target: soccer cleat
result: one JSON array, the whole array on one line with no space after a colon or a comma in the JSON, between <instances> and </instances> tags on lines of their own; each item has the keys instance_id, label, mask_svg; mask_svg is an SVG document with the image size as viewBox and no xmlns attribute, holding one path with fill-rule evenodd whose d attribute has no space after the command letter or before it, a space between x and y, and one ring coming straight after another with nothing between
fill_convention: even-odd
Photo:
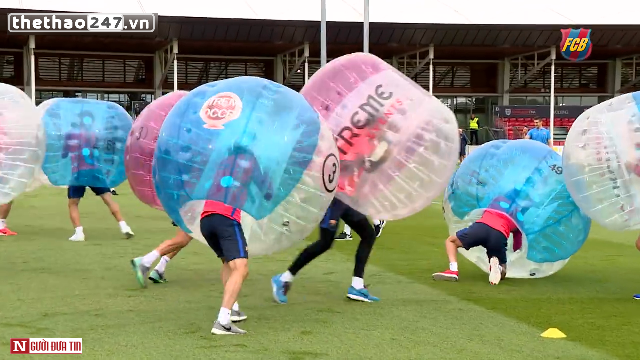
<instances>
[{"instance_id":1,"label":"soccer cleat","mask_svg":"<svg viewBox=\"0 0 640 360\"><path fill-rule=\"evenodd\" d=\"M352 300L364 302L376 302L380 301L380 299L376 297L371 295L366 287L361 289L356 289L356 288L352 286L348 289L347 298L348 298Z\"/></svg>"},{"instance_id":2,"label":"soccer cleat","mask_svg":"<svg viewBox=\"0 0 640 360\"><path fill-rule=\"evenodd\" d=\"M146 276L149 271L149 267L143 265L142 262L142 257L140 257L131 260L131 264L133 269L136 276L136 279L141 287L146 287L145 280Z\"/></svg>"},{"instance_id":3,"label":"soccer cleat","mask_svg":"<svg viewBox=\"0 0 640 360\"><path fill-rule=\"evenodd\" d=\"M129 239L133 237L135 235L129 226L126 226L121 229L122 234L124 235L126 239Z\"/></svg>"},{"instance_id":4,"label":"soccer cleat","mask_svg":"<svg viewBox=\"0 0 640 360\"><path fill-rule=\"evenodd\" d=\"M0 236L12 236L17 235L17 233L12 231L9 229L5 227L5 228L0 229Z\"/></svg>"},{"instance_id":5,"label":"soccer cleat","mask_svg":"<svg viewBox=\"0 0 640 360\"><path fill-rule=\"evenodd\" d=\"M71 241L74 241L78 242L85 241L85 235L82 233L76 233L68 239Z\"/></svg>"},{"instance_id":6,"label":"soccer cleat","mask_svg":"<svg viewBox=\"0 0 640 360\"><path fill-rule=\"evenodd\" d=\"M337 240L341 240L343 241L352 240L352 238L351 234L347 234L346 232L342 232L334 239Z\"/></svg>"},{"instance_id":7,"label":"soccer cleat","mask_svg":"<svg viewBox=\"0 0 640 360\"><path fill-rule=\"evenodd\" d=\"M458 271L447 270L443 272L439 272L432 274L433 279L439 281L458 281L459 277L458 276Z\"/></svg>"},{"instance_id":8,"label":"soccer cleat","mask_svg":"<svg viewBox=\"0 0 640 360\"><path fill-rule=\"evenodd\" d=\"M386 221L383 220L382 219L378 225L374 225L374 229L375 231L376 237L380 237L382 231L386 224Z\"/></svg>"},{"instance_id":9,"label":"soccer cleat","mask_svg":"<svg viewBox=\"0 0 640 360\"><path fill-rule=\"evenodd\" d=\"M280 304L286 304L288 301L287 294L291 286L291 282L283 282L280 278L282 274L278 274L271 279L273 297L276 302Z\"/></svg>"},{"instance_id":10,"label":"soccer cleat","mask_svg":"<svg viewBox=\"0 0 640 360\"><path fill-rule=\"evenodd\" d=\"M154 283L158 284L161 283L165 283L169 281L164 277L164 274L155 269L153 269L148 278L150 280Z\"/></svg>"},{"instance_id":11,"label":"soccer cleat","mask_svg":"<svg viewBox=\"0 0 640 360\"><path fill-rule=\"evenodd\" d=\"M498 259L496 257L492 257L490 260L489 275L489 281L491 285L498 285L501 279L501 271Z\"/></svg>"},{"instance_id":12,"label":"soccer cleat","mask_svg":"<svg viewBox=\"0 0 640 360\"><path fill-rule=\"evenodd\" d=\"M247 319L247 315L243 312L239 310L233 310L232 308L231 313L230 320L233 322L239 322Z\"/></svg>"},{"instance_id":13,"label":"soccer cleat","mask_svg":"<svg viewBox=\"0 0 640 360\"><path fill-rule=\"evenodd\" d=\"M220 321L215 321L211 331L212 334L217 335L229 335L246 334L246 331L240 329L233 324L232 323L224 325L219 322Z\"/></svg>"},{"instance_id":14,"label":"soccer cleat","mask_svg":"<svg viewBox=\"0 0 640 360\"><path fill-rule=\"evenodd\" d=\"M640 294L635 294L633 297L634 300L640 300Z\"/></svg>"},{"instance_id":15,"label":"soccer cleat","mask_svg":"<svg viewBox=\"0 0 640 360\"><path fill-rule=\"evenodd\" d=\"M115 196L119 195L114 187L112 190L111 188L111 194Z\"/></svg>"}]
</instances>

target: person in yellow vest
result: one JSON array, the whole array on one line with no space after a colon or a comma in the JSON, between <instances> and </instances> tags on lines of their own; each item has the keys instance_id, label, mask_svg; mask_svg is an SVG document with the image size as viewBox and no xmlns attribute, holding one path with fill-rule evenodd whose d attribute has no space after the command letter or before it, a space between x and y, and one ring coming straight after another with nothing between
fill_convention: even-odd
<instances>
[{"instance_id":1,"label":"person in yellow vest","mask_svg":"<svg viewBox=\"0 0 640 360\"><path fill-rule=\"evenodd\" d=\"M470 145L478 145L478 132L479 126L478 121L479 119L474 115L476 114L471 114L469 121L470 142ZM475 138L475 143L474 141Z\"/></svg>"}]
</instances>

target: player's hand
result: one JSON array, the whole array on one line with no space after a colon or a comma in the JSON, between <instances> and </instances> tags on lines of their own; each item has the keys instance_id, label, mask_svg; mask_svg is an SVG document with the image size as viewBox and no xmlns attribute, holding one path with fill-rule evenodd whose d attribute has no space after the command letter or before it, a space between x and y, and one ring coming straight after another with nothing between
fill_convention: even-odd
<instances>
[{"instance_id":1,"label":"player's hand","mask_svg":"<svg viewBox=\"0 0 640 360\"><path fill-rule=\"evenodd\" d=\"M337 221L335 220L330 220L329 223L330 227L331 225L332 227L337 225Z\"/></svg>"}]
</instances>

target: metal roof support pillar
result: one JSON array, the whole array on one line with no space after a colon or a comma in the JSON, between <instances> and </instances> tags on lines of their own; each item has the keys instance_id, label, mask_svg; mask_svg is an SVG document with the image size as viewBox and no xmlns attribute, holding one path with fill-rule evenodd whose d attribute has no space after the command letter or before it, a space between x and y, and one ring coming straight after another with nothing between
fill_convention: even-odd
<instances>
[{"instance_id":1,"label":"metal roof support pillar","mask_svg":"<svg viewBox=\"0 0 640 360\"><path fill-rule=\"evenodd\" d=\"M173 77L174 87L173 91L177 91L178 86L177 75L178 66L177 65L178 39L173 39L169 45L157 51L154 55L154 100L162 96L163 84L168 74L169 69L173 64Z\"/></svg>"},{"instance_id":2,"label":"metal roof support pillar","mask_svg":"<svg viewBox=\"0 0 640 360\"><path fill-rule=\"evenodd\" d=\"M364 7L363 36L363 52L365 53L369 53L369 0L364 0Z\"/></svg>"},{"instance_id":3,"label":"metal roof support pillar","mask_svg":"<svg viewBox=\"0 0 640 360\"><path fill-rule=\"evenodd\" d=\"M280 67L281 69L280 76L284 76L282 84L285 85L289 84L294 74L299 71L304 62L304 69L303 80L305 84L308 80L308 75L309 43L305 42L304 45L300 46L289 51L278 55L277 57L280 58Z\"/></svg>"},{"instance_id":4,"label":"metal roof support pillar","mask_svg":"<svg viewBox=\"0 0 640 360\"><path fill-rule=\"evenodd\" d=\"M499 80L498 87L498 91L502 94L501 101L498 105L509 105L510 99L510 94L508 90L510 85L510 80L511 68L509 59L505 58L499 65L500 71L498 75Z\"/></svg>"},{"instance_id":5,"label":"metal roof support pillar","mask_svg":"<svg viewBox=\"0 0 640 360\"><path fill-rule=\"evenodd\" d=\"M326 35L327 27L326 1L327 0L321 0L321 28L320 35L321 59L321 67L325 66L327 62L327 39Z\"/></svg>"},{"instance_id":6,"label":"metal roof support pillar","mask_svg":"<svg viewBox=\"0 0 640 360\"><path fill-rule=\"evenodd\" d=\"M620 95L619 89L621 88L622 82L622 59L618 58L610 63L609 70L607 74L609 86L609 91L613 97Z\"/></svg>"},{"instance_id":7,"label":"metal roof support pillar","mask_svg":"<svg viewBox=\"0 0 640 360\"><path fill-rule=\"evenodd\" d=\"M550 139L553 148L554 132L554 128L555 106L555 68L556 52L556 48L554 47L550 49L551 68L550 91L550 113L549 117L550 125Z\"/></svg>"},{"instance_id":8,"label":"metal roof support pillar","mask_svg":"<svg viewBox=\"0 0 640 360\"><path fill-rule=\"evenodd\" d=\"M31 99L33 104L36 105L35 90L35 56L34 52L35 46L35 35L29 35L28 42L23 49L23 71L24 83L23 83L25 92Z\"/></svg>"},{"instance_id":9,"label":"metal roof support pillar","mask_svg":"<svg viewBox=\"0 0 640 360\"><path fill-rule=\"evenodd\" d=\"M275 61L275 67L274 65L275 71L275 77L274 81L275 81L280 84L284 84L284 73L283 60L283 56L281 55L277 55L274 61Z\"/></svg>"}]
</instances>

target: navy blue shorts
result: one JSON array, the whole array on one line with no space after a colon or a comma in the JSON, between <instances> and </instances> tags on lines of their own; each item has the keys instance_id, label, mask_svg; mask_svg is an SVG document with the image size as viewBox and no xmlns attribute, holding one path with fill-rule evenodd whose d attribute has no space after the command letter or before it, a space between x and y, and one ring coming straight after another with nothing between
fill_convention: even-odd
<instances>
[{"instance_id":1,"label":"navy blue shorts","mask_svg":"<svg viewBox=\"0 0 640 360\"><path fill-rule=\"evenodd\" d=\"M86 190L86 186L68 186L68 199L79 199L83 198ZM111 189L107 187L89 187L90 189L96 196L100 196L106 193L110 193Z\"/></svg>"},{"instance_id":2,"label":"navy blue shorts","mask_svg":"<svg viewBox=\"0 0 640 360\"><path fill-rule=\"evenodd\" d=\"M488 258L497 257L500 264L507 264L507 253L508 239L499 231L483 223L475 222L470 226L456 232L456 236L460 241L465 249L468 250L475 247L481 246L485 248L487 253Z\"/></svg>"},{"instance_id":3,"label":"navy blue shorts","mask_svg":"<svg viewBox=\"0 0 640 360\"><path fill-rule=\"evenodd\" d=\"M365 215L355 210L340 200L334 198L331 203L326 212L325 215L320 224L320 227L325 229L336 230L340 219L344 220L347 223L355 223L363 219L367 219ZM331 221L335 221L334 225L329 224Z\"/></svg>"},{"instance_id":4,"label":"navy blue shorts","mask_svg":"<svg viewBox=\"0 0 640 360\"><path fill-rule=\"evenodd\" d=\"M220 258L225 262L229 262L236 259L243 258L248 258L247 243L240 223L226 216L218 214L210 214L201 219L200 226L201 232L208 244L217 255Z\"/></svg>"}]
</instances>

